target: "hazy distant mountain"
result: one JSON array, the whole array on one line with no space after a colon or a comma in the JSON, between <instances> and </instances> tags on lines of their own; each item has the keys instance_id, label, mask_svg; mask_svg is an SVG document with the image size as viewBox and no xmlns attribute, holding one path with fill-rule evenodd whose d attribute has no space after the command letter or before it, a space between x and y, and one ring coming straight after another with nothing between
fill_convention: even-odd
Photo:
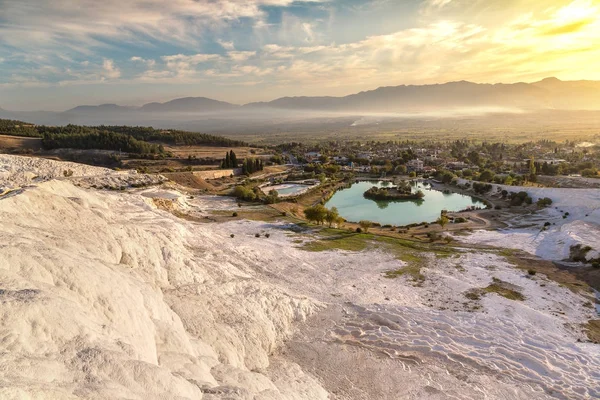
<instances>
[{"instance_id":1,"label":"hazy distant mountain","mask_svg":"<svg viewBox=\"0 0 600 400\"><path fill-rule=\"evenodd\" d=\"M242 106L203 97L191 97L175 99L164 103L150 103L140 107L127 107L114 104L105 104L97 106L79 106L64 112L19 112L0 110L0 117L28 121L39 124L62 125L70 123L86 125L114 124L164 126L173 127L175 122L186 128L212 131L245 129L252 126L258 129L270 129L280 124L307 124L309 119L324 125L324 118L358 117L374 113L388 113L388 118L440 118L487 114L496 112L560 110L600 110L600 81L564 81L554 78L547 78L538 82L506 84L480 84L464 81L430 85L407 85L383 87L342 97L282 97L269 102L250 103Z\"/></svg>"},{"instance_id":2,"label":"hazy distant mountain","mask_svg":"<svg viewBox=\"0 0 600 400\"><path fill-rule=\"evenodd\" d=\"M535 109L560 109L573 110L600 109L600 81L562 81L556 78L547 78L538 82L530 83L498 84L481 84L465 81L428 85L406 85L383 87L342 97L323 96L319 97L282 97L272 101L251 103L241 106L204 97L193 97L179 98L163 103L148 103L139 108L107 104L96 106L79 106L65 112L70 115L84 115L158 113L216 113L240 110L273 109L349 112L392 112L397 113L426 111L457 108L484 107L517 108L530 110Z\"/></svg>"},{"instance_id":3,"label":"hazy distant mountain","mask_svg":"<svg viewBox=\"0 0 600 400\"><path fill-rule=\"evenodd\" d=\"M600 82L586 81L565 82L554 78L549 78L534 83L496 84L480 84L464 81L430 85L405 85L380 88L343 97L283 97L270 102L250 103L244 107L249 107L349 111L390 112L423 111L442 108L471 107L514 107L528 109L562 108L567 109L600 109Z\"/></svg>"},{"instance_id":4,"label":"hazy distant mountain","mask_svg":"<svg viewBox=\"0 0 600 400\"><path fill-rule=\"evenodd\" d=\"M133 107L129 107L121 106L114 104L101 104L103 105L94 106L86 105L78 106L69 110L65 111L65 113L100 113L105 112L109 113L120 112L128 112L136 109Z\"/></svg>"},{"instance_id":5,"label":"hazy distant mountain","mask_svg":"<svg viewBox=\"0 0 600 400\"><path fill-rule=\"evenodd\" d=\"M229 103L215 100L203 97L188 97L186 98L180 98L164 103L157 103L157 102L145 104L140 110L146 112L203 112L226 111L240 107Z\"/></svg>"}]
</instances>

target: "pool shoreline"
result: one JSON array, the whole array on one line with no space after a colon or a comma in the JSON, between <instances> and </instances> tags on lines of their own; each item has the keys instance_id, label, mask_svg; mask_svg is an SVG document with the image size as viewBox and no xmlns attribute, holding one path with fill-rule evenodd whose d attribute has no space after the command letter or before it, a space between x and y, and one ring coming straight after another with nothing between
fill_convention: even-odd
<instances>
[{"instance_id":1,"label":"pool shoreline","mask_svg":"<svg viewBox=\"0 0 600 400\"><path fill-rule=\"evenodd\" d=\"M430 223L436 220L443 210L452 213L475 211L486 208L484 200L473 196L452 191L446 192L433 185L429 181L422 179L409 179L414 191L421 190L425 193L425 198L417 200L375 200L364 198L363 193L373 186L381 187L396 186L394 180L388 179L366 179L358 177L348 182L347 186L337 190L325 204L327 208L336 207L342 217L351 223L357 223L362 220L366 220L383 225L391 225L399 227L422 223Z\"/></svg>"}]
</instances>

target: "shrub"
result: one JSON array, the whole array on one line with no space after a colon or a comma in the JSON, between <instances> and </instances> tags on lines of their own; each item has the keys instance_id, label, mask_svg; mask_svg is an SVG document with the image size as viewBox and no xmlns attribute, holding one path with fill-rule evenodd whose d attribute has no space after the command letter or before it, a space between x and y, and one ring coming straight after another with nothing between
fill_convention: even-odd
<instances>
[{"instance_id":1,"label":"shrub","mask_svg":"<svg viewBox=\"0 0 600 400\"><path fill-rule=\"evenodd\" d=\"M368 233L368 229L374 224L370 221L366 220L363 220L359 222L359 224L362 229L366 233Z\"/></svg>"},{"instance_id":2,"label":"shrub","mask_svg":"<svg viewBox=\"0 0 600 400\"><path fill-rule=\"evenodd\" d=\"M287 212L283 211L282 214L283 217L286 217L287 216Z\"/></svg>"},{"instance_id":3,"label":"shrub","mask_svg":"<svg viewBox=\"0 0 600 400\"><path fill-rule=\"evenodd\" d=\"M359 227L357 227L355 231L357 232L355 233L362 233L362 229Z\"/></svg>"},{"instance_id":4,"label":"shrub","mask_svg":"<svg viewBox=\"0 0 600 400\"><path fill-rule=\"evenodd\" d=\"M467 219L463 217L458 217L454 219L454 223L463 223L467 222Z\"/></svg>"},{"instance_id":5,"label":"shrub","mask_svg":"<svg viewBox=\"0 0 600 400\"><path fill-rule=\"evenodd\" d=\"M537 203L538 207L542 208L545 207L550 206L552 203L552 199L548 198L549 197L546 197L538 199Z\"/></svg>"},{"instance_id":6,"label":"shrub","mask_svg":"<svg viewBox=\"0 0 600 400\"><path fill-rule=\"evenodd\" d=\"M582 246L581 244L578 244L570 246L570 258L572 261L579 262L585 262L587 261L586 256L588 252L592 250L593 249L589 246Z\"/></svg>"},{"instance_id":7,"label":"shrub","mask_svg":"<svg viewBox=\"0 0 600 400\"><path fill-rule=\"evenodd\" d=\"M430 240L430 242L434 242L439 239L439 235L435 232L430 232L426 234L428 235L427 236Z\"/></svg>"},{"instance_id":8,"label":"shrub","mask_svg":"<svg viewBox=\"0 0 600 400\"><path fill-rule=\"evenodd\" d=\"M510 204L513 206L519 206L523 204L526 200L526 198L530 198L527 193L528 192L522 191L521 191L517 193L511 192L510 199L511 199Z\"/></svg>"},{"instance_id":9,"label":"shrub","mask_svg":"<svg viewBox=\"0 0 600 400\"><path fill-rule=\"evenodd\" d=\"M549 222L545 222L544 225L544 227L550 226L552 224Z\"/></svg>"},{"instance_id":10,"label":"shrub","mask_svg":"<svg viewBox=\"0 0 600 400\"><path fill-rule=\"evenodd\" d=\"M472 186L475 192L479 194L483 194L488 192L491 191L493 186L491 184L487 183L474 182Z\"/></svg>"},{"instance_id":11,"label":"shrub","mask_svg":"<svg viewBox=\"0 0 600 400\"><path fill-rule=\"evenodd\" d=\"M537 271L533 269L528 269L528 271L527 271L530 276L532 276L536 275Z\"/></svg>"},{"instance_id":12,"label":"shrub","mask_svg":"<svg viewBox=\"0 0 600 400\"><path fill-rule=\"evenodd\" d=\"M253 201L257 199L257 196L255 192L251 189L241 185L235 187L233 191L233 195L239 199L240 199L248 201ZM237 205L241 206L239 203Z\"/></svg>"},{"instance_id":13,"label":"shrub","mask_svg":"<svg viewBox=\"0 0 600 400\"><path fill-rule=\"evenodd\" d=\"M256 233L255 236L257 238L261 237L260 236L260 233Z\"/></svg>"},{"instance_id":14,"label":"shrub","mask_svg":"<svg viewBox=\"0 0 600 400\"><path fill-rule=\"evenodd\" d=\"M236 236L233 234L231 234L230 237L233 238Z\"/></svg>"},{"instance_id":15,"label":"shrub","mask_svg":"<svg viewBox=\"0 0 600 400\"><path fill-rule=\"evenodd\" d=\"M266 233L265 236L267 238L271 237L270 236L270 233Z\"/></svg>"},{"instance_id":16,"label":"shrub","mask_svg":"<svg viewBox=\"0 0 600 400\"><path fill-rule=\"evenodd\" d=\"M235 217L239 216L238 215L238 213L237 212L233 212L232 216Z\"/></svg>"}]
</instances>

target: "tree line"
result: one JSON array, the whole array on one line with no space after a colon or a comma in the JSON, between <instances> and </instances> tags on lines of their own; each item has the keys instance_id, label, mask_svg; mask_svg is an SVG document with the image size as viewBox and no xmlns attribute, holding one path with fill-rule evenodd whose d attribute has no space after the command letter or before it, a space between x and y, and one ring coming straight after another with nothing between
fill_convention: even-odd
<instances>
[{"instance_id":1,"label":"tree line","mask_svg":"<svg viewBox=\"0 0 600 400\"><path fill-rule=\"evenodd\" d=\"M46 149L68 148L87 149L117 150L129 153L142 154L151 154L160 155L165 153L163 145L153 144L135 139L131 136L112 132L89 132L85 133L45 133L42 140L42 146Z\"/></svg>"},{"instance_id":2,"label":"tree line","mask_svg":"<svg viewBox=\"0 0 600 400\"><path fill-rule=\"evenodd\" d=\"M0 119L0 133L18 136L37 137L43 138L42 145L47 149L52 149L64 147L88 149L119 150L139 154L161 154L165 152L161 143L176 145L197 145L226 147L247 146L245 142L207 134L175 130L155 129L151 127L129 126L110 126L106 125L94 126L85 126L70 124L63 126L53 126L37 125L15 120Z\"/></svg>"}]
</instances>

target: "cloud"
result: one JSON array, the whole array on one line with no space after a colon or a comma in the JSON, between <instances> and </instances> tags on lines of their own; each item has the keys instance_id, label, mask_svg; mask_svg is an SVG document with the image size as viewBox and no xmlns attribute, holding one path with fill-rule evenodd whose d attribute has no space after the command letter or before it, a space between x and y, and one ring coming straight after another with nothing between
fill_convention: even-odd
<instances>
[{"instance_id":1,"label":"cloud","mask_svg":"<svg viewBox=\"0 0 600 400\"><path fill-rule=\"evenodd\" d=\"M104 38L139 44L151 39L173 43L190 44L201 41L203 30L221 26L231 21L237 21L243 18L260 18L264 15L263 6L288 6L296 0L174 0L166 3L162 0L78 0L75 5L72 0L41 0L34 2L19 0L0 0L0 6L4 23L0 25L0 35L8 45L24 49L48 49L49 45L59 46L81 52L89 52L91 47L107 47Z\"/></svg>"},{"instance_id":2,"label":"cloud","mask_svg":"<svg viewBox=\"0 0 600 400\"><path fill-rule=\"evenodd\" d=\"M108 79L116 79L120 77L121 73L119 69L114 64L113 60L105 59L103 62L103 70L102 77Z\"/></svg>"},{"instance_id":3,"label":"cloud","mask_svg":"<svg viewBox=\"0 0 600 400\"><path fill-rule=\"evenodd\" d=\"M104 1L81 0L82 7L70 7L72 0L37 1L35 7L28 1L0 0L0 56L3 60L0 85L63 85L118 82L123 89L128 84L153 83L201 85L206 84L244 88L260 83L266 97L278 90L282 93L333 94L406 83L422 84L464 79L483 82L514 81L540 78L547 73L551 75L600 78L596 67L600 58L600 13L596 2L589 0L551 0L541 3L522 0L505 0L501 2L462 0L424 0L408 15L400 15L397 24L378 25L380 14L370 14L372 7L366 5L354 9L356 20L348 21L342 12L326 11L335 8L335 3L295 2L291 0L173 0L167 3L158 0ZM352 38L332 35L336 19L352 24ZM398 6L394 0L377 1L377 13L386 13L386 7ZM364 15L370 15L370 24L358 24ZM266 4L278 12L267 15ZM327 22L326 12L336 14ZM317 7L321 13L311 13Z\"/></svg>"},{"instance_id":4,"label":"cloud","mask_svg":"<svg viewBox=\"0 0 600 400\"><path fill-rule=\"evenodd\" d=\"M231 41L229 41L217 40L217 44L218 42L224 49L229 50L234 50L235 47L233 42Z\"/></svg>"},{"instance_id":5,"label":"cloud","mask_svg":"<svg viewBox=\"0 0 600 400\"><path fill-rule=\"evenodd\" d=\"M137 56L134 56L130 58L130 61L137 63L143 64L150 68L154 67L156 63L156 61L152 59L145 59L141 57Z\"/></svg>"},{"instance_id":6,"label":"cloud","mask_svg":"<svg viewBox=\"0 0 600 400\"><path fill-rule=\"evenodd\" d=\"M229 51L227 54L230 59L234 61L239 62L245 61L252 57L256 55L256 51Z\"/></svg>"}]
</instances>

